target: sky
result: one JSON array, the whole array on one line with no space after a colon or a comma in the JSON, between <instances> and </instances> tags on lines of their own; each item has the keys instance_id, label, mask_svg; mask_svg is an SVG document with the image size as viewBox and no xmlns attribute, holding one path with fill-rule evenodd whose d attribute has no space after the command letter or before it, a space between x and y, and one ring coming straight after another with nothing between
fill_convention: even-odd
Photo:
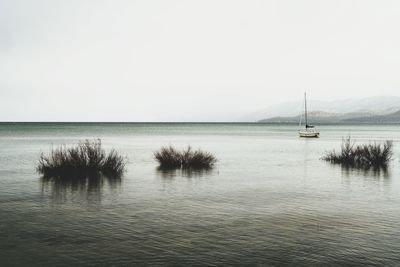
<instances>
[{"instance_id":1,"label":"sky","mask_svg":"<svg viewBox=\"0 0 400 267\"><path fill-rule=\"evenodd\" d=\"M343 1L297 0L258 1L254 0L167 0L125 0L46 0L1 0L0 5L0 121L236 121L249 113L286 101L301 101L305 90L311 98L325 100L382 95L400 96L400 1L380 0Z\"/></svg>"}]
</instances>

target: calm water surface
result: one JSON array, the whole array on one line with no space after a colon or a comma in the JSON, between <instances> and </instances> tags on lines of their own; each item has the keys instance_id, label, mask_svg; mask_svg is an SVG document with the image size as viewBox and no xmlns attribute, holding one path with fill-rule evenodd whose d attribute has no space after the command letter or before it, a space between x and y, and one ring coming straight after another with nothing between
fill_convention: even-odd
<instances>
[{"instance_id":1,"label":"calm water surface","mask_svg":"<svg viewBox=\"0 0 400 267\"><path fill-rule=\"evenodd\" d=\"M147 266L240 265L279 266L286 265L372 265L400 266L400 126L322 126L320 139L298 139L296 127L252 124L25 124L1 123L0 128L0 266L12 266L131 265ZM35 171L35 164L41 152L48 152L52 145L71 144L86 138L101 138L106 149L113 147L129 158L128 171L120 181L110 180L93 181L86 184L44 182ZM349 135L360 141L392 139L396 148L394 158L388 171L370 172L343 169L319 160L324 151L340 147L341 138ZM220 161L214 170L200 173L192 172L160 172L151 154L161 146L169 144L181 147L188 145L214 152Z\"/></svg>"}]
</instances>

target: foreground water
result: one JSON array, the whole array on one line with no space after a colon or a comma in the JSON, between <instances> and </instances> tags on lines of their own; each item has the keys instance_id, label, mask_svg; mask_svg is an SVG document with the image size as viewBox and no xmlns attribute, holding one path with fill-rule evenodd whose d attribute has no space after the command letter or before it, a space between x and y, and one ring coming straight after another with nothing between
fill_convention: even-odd
<instances>
[{"instance_id":1,"label":"foreground water","mask_svg":"<svg viewBox=\"0 0 400 267\"><path fill-rule=\"evenodd\" d=\"M195 265L362 265L400 266L400 143L399 126L322 126L320 139L298 139L296 127L252 124L20 124L1 123L0 128L0 265L51 266L94 265L150 265L190 266ZM120 181L99 181L86 184L45 182L35 172L35 164L41 152L48 152L51 145L72 144L87 138L101 138L106 149L114 147L129 158L128 171ZM394 159L387 171L373 172L342 169L319 160L325 151L340 146L341 138L348 135L362 141L392 139L395 146ZM220 161L212 172L160 172L151 154L161 146L169 144L181 147L190 145L214 152Z\"/></svg>"}]
</instances>

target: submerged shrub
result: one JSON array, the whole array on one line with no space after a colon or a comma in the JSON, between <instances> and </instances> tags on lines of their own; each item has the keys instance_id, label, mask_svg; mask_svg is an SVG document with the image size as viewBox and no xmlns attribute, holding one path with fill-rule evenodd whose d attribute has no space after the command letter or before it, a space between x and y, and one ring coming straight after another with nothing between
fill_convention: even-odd
<instances>
[{"instance_id":1,"label":"submerged shrub","mask_svg":"<svg viewBox=\"0 0 400 267\"><path fill-rule=\"evenodd\" d=\"M216 157L212 154L208 152L203 151L199 149L194 151L190 146L180 152L171 146L168 147L162 147L158 152L157 150L154 154L155 159L159 162L160 168L169 169L176 169L181 168L185 169L189 168L198 169L203 169L212 168L217 161Z\"/></svg>"},{"instance_id":2,"label":"submerged shrub","mask_svg":"<svg viewBox=\"0 0 400 267\"><path fill-rule=\"evenodd\" d=\"M176 168L180 168L182 164L181 165L181 161L182 155L181 157L181 152L176 150L176 149L171 146L167 147L162 147L158 152L157 150L154 154L154 158L159 162L161 168L172 168L170 169Z\"/></svg>"},{"instance_id":3,"label":"submerged shrub","mask_svg":"<svg viewBox=\"0 0 400 267\"><path fill-rule=\"evenodd\" d=\"M342 143L340 152L332 151L327 153L322 159L330 162L335 164L339 164L351 167L361 168L380 167L386 167L392 157L393 144L392 141L386 141L382 143L357 144L348 137L348 138L342 140Z\"/></svg>"},{"instance_id":4,"label":"submerged shrub","mask_svg":"<svg viewBox=\"0 0 400 267\"><path fill-rule=\"evenodd\" d=\"M49 155L41 154L36 171L45 176L61 176L66 177L77 176L81 177L102 175L109 176L119 177L124 173L126 162L125 158L121 156L113 149L107 154L101 145L101 139L93 141L86 140L73 147L61 146L51 151Z\"/></svg>"},{"instance_id":5,"label":"submerged shrub","mask_svg":"<svg viewBox=\"0 0 400 267\"><path fill-rule=\"evenodd\" d=\"M182 167L185 168L211 168L216 162L217 161L214 155L208 152L203 151L199 149L195 151L192 150L190 146L185 150L183 150L182 155Z\"/></svg>"}]
</instances>

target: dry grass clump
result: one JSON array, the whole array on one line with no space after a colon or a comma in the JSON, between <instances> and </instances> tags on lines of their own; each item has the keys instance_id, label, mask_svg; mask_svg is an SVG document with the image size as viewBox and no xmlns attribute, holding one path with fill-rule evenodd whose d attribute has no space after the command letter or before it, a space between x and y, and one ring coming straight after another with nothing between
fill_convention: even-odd
<instances>
[{"instance_id":1,"label":"dry grass clump","mask_svg":"<svg viewBox=\"0 0 400 267\"><path fill-rule=\"evenodd\" d=\"M161 168L166 168L170 169L179 168L182 166L181 159L182 156L180 151L177 150L171 146L167 147L162 147L158 152L157 150L154 154L154 158L158 161Z\"/></svg>"},{"instance_id":2,"label":"dry grass clump","mask_svg":"<svg viewBox=\"0 0 400 267\"><path fill-rule=\"evenodd\" d=\"M186 169L190 168L197 169L203 169L212 168L217 161L216 157L212 154L208 152L203 151L199 149L194 151L189 145L185 150L179 151L170 145L169 147L163 147L158 151L154 152L154 158L159 162L160 168L167 169L180 169L178 168Z\"/></svg>"},{"instance_id":3,"label":"dry grass clump","mask_svg":"<svg viewBox=\"0 0 400 267\"><path fill-rule=\"evenodd\" d=\"M126 159L118 154L115 150L111 150L108 154L102 148L100 139L93 141L86 140L73 147L61 146L51 151L49 155L41 154L37 167L37 171L44 176L67 177L82 177L103 175L107 176L118 177L122 176L123 172L125 171Z\"/></svg>"},{"instance_id":4,"label":"dry grass clump","mask_svg":"<svg viewBox=\"0 0 400 267\"><path fill-rule=\"evenodd\" d=\"M392 141L386 141L382 143L357 144L348 137L348 138L342 140L341 150L339 152L333 151L327 153L322 159L330 162L335 164L339 164L351 167L360 168L382 167L386 167L391 159L393 152L393 145Z\"/></svg>"}]
</instances>

